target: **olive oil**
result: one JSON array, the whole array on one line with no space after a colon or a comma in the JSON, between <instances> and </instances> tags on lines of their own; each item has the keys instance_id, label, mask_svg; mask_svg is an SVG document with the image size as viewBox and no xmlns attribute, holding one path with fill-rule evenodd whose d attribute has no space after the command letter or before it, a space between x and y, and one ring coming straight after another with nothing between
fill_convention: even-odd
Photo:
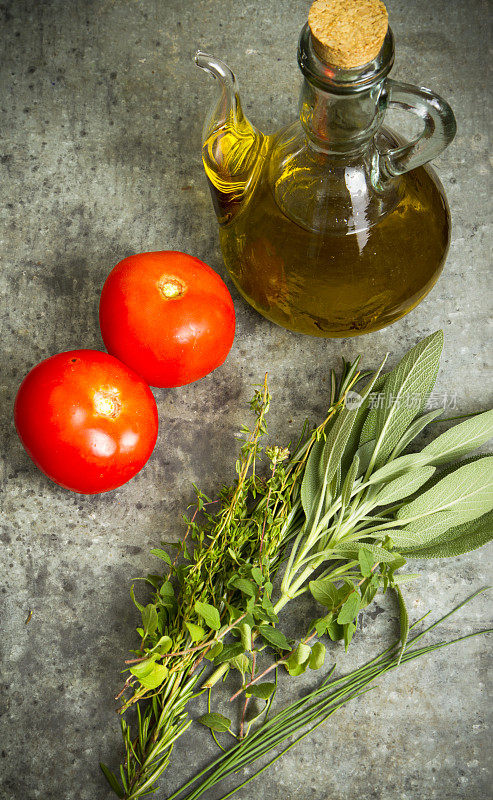
<instances>
[{"instance_id":1,"label":"olive oil","mask_svg":"<svg viewBox=\"0 0 493 800\"><path fill-rule=\"evenodd\" d=\"M393 209L374 223L355 231L314 230L305 227L287 216L276 201L268 175L269 148L264 146L263 169L252 187L236 186L234 192L221 192L211 181L211 190L218 212L224 221L220 226L220 242L225 263L237 288L254 308L273 322L295 331L322 337L348 337L377 330L399 319L419 303L435 284L446 257L449 241L449 214L447 205L436 178L423 166L400 177L398 199Z\"/></svg>"}]
</instances>

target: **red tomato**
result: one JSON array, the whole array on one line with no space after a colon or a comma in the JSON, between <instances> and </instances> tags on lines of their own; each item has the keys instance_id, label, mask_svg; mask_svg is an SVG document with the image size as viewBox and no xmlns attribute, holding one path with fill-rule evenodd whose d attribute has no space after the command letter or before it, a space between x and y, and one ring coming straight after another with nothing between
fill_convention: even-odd
<instances>
[{"instance_id":1,"label":"red tomato","mask_svg":"<svg viewBox=\"0 0 493 800\"><path fill-rule=\"evenodd\" d=\"M36 465L52 480L64 487L80 493L91 494L112 490L128 481L143 467L151 454L157 438L158 424L157 407L151 391L141 378L115 358L103 352L83 349L64 352L42 361L27 374L18 390L14 412L17 431L26 450Z\"/></svg>"},{"instance_id":2,"label":"red tomato","mask_svg":"<svg viewBox=\"0 0 493 800\"><path fill-rule=\"evenodd\" d=\"M159 251L132 256L124 259L116 265L108 277L102 290L99 313L102 336L107 350L140 374L150 385L160 387L180 386L198 380L223 363L233 343L235 327L235 317L233 303L227 287L217 273L198 259L177 251Z\"/></svg>"}]
</instances>

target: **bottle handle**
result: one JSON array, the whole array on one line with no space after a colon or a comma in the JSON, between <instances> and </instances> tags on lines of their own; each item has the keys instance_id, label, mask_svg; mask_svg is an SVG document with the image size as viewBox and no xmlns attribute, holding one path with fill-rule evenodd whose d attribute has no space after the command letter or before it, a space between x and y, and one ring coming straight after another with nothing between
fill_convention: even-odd
<instances>
[{"instance_id":1,"label":"bottle handle","mask_svg":"<svg viewBox=\"0 0 493 800\"><path fill-rule=\"evenodd\" d=\"M448 103L438 95L423 87L418 87L387 78L386 85L388 101L387 108L396 108L408 111L420 117L424 123L424 128L418 137L411 142L399 147L380 152L380 167L385 178L395 177L423 165L438 156L452 141L456 132L456 122L454 114Z\"/></svg>"}]
</instances>

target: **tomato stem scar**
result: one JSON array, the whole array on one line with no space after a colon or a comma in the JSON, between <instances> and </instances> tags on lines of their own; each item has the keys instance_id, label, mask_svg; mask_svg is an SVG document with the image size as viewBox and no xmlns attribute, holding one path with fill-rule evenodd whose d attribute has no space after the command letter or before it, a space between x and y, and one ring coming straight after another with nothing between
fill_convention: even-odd
<instances>
[{"instance_id":1,"label":"tomato stem scar","mask_svg":"<svg viewBox=\"0 0 493 800\"><path fill-rule=\"evenodd\" d=\"M121 409L121 403L116 392L106 391L102 390L95 393L94 398L94 407L96 412L101 415L109 417L113 419L117 418L119 416Z\"/></svg>"},{"instance_id":2,"label":"tomato stem scar","mask_svg":"<svg viewBox=\"0 0 493 800\"><path fill-rule=\"evenodd\" d=\"M187 289L187 284L182 279L174 276L164 274L157 282L157 288L164 299L174 299L183 296Z\"/></svg>"}]
</instances>

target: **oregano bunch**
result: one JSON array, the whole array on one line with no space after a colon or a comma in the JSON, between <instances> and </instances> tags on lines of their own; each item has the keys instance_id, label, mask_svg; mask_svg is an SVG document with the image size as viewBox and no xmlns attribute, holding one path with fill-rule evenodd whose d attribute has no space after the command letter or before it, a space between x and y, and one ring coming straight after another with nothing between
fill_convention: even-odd
<instances>
[{"instance_id":1,"label":"oregano bunch","mask_svg":"<svg viewBox=\"0 0 493 800\"><path fill-rule=\"evenodd\" d=\"M270 399L266 381L251 403L257 421L252 431L242 428L243 443L236 466L237 481L223 488L216 502L197 491L196 511L187 521L187 532L171 557L169 544L151 552L165 563L164 573L146 577L153 590L152 602L142 606L133 596L142 618L140 646L126 664L129 672L123 691L122 713L137 704L137 733L133 735L122 719L125 759L118 778L103 765L102 769L117 796L133 800L151 791L168 764L174 742L191 725L185 707L200 692L210 689L232 668L240 674L240 686L231 699L243 695L240 729L234 733L230 719L211 710L200 719L215 734L229 732L242 741L256 720L269 712L277 683L265 678L282 665L292 677L323 666L326 646L319 638L343 639L347 650L361 613L379 590L395 589L401 612L401 656L405 651L409 625L400 583L415 576L397 573L409 558L455 556L480 546L490 539L493 504L493 457L484 456L449 466L451 462L470 453L493 436L493 411L473 416L446 431L417 453L405 453L425 426L439 417L440 411L425 411L438 371L443 335L441 330L416 345L391 372L383 373L384 362L373 376L358 373L358 363L344 363L340 380L331 372L331 396L327 417L315 429L306 425L296 446L261 446ZM278 628L280 612L303 593L311 593L320 610L299 639L291 640ZM211 661L215 669L202 681L202 668ZM251 698L261 706L260 712L248 715Z\"/></svg>"}]
</instances>

